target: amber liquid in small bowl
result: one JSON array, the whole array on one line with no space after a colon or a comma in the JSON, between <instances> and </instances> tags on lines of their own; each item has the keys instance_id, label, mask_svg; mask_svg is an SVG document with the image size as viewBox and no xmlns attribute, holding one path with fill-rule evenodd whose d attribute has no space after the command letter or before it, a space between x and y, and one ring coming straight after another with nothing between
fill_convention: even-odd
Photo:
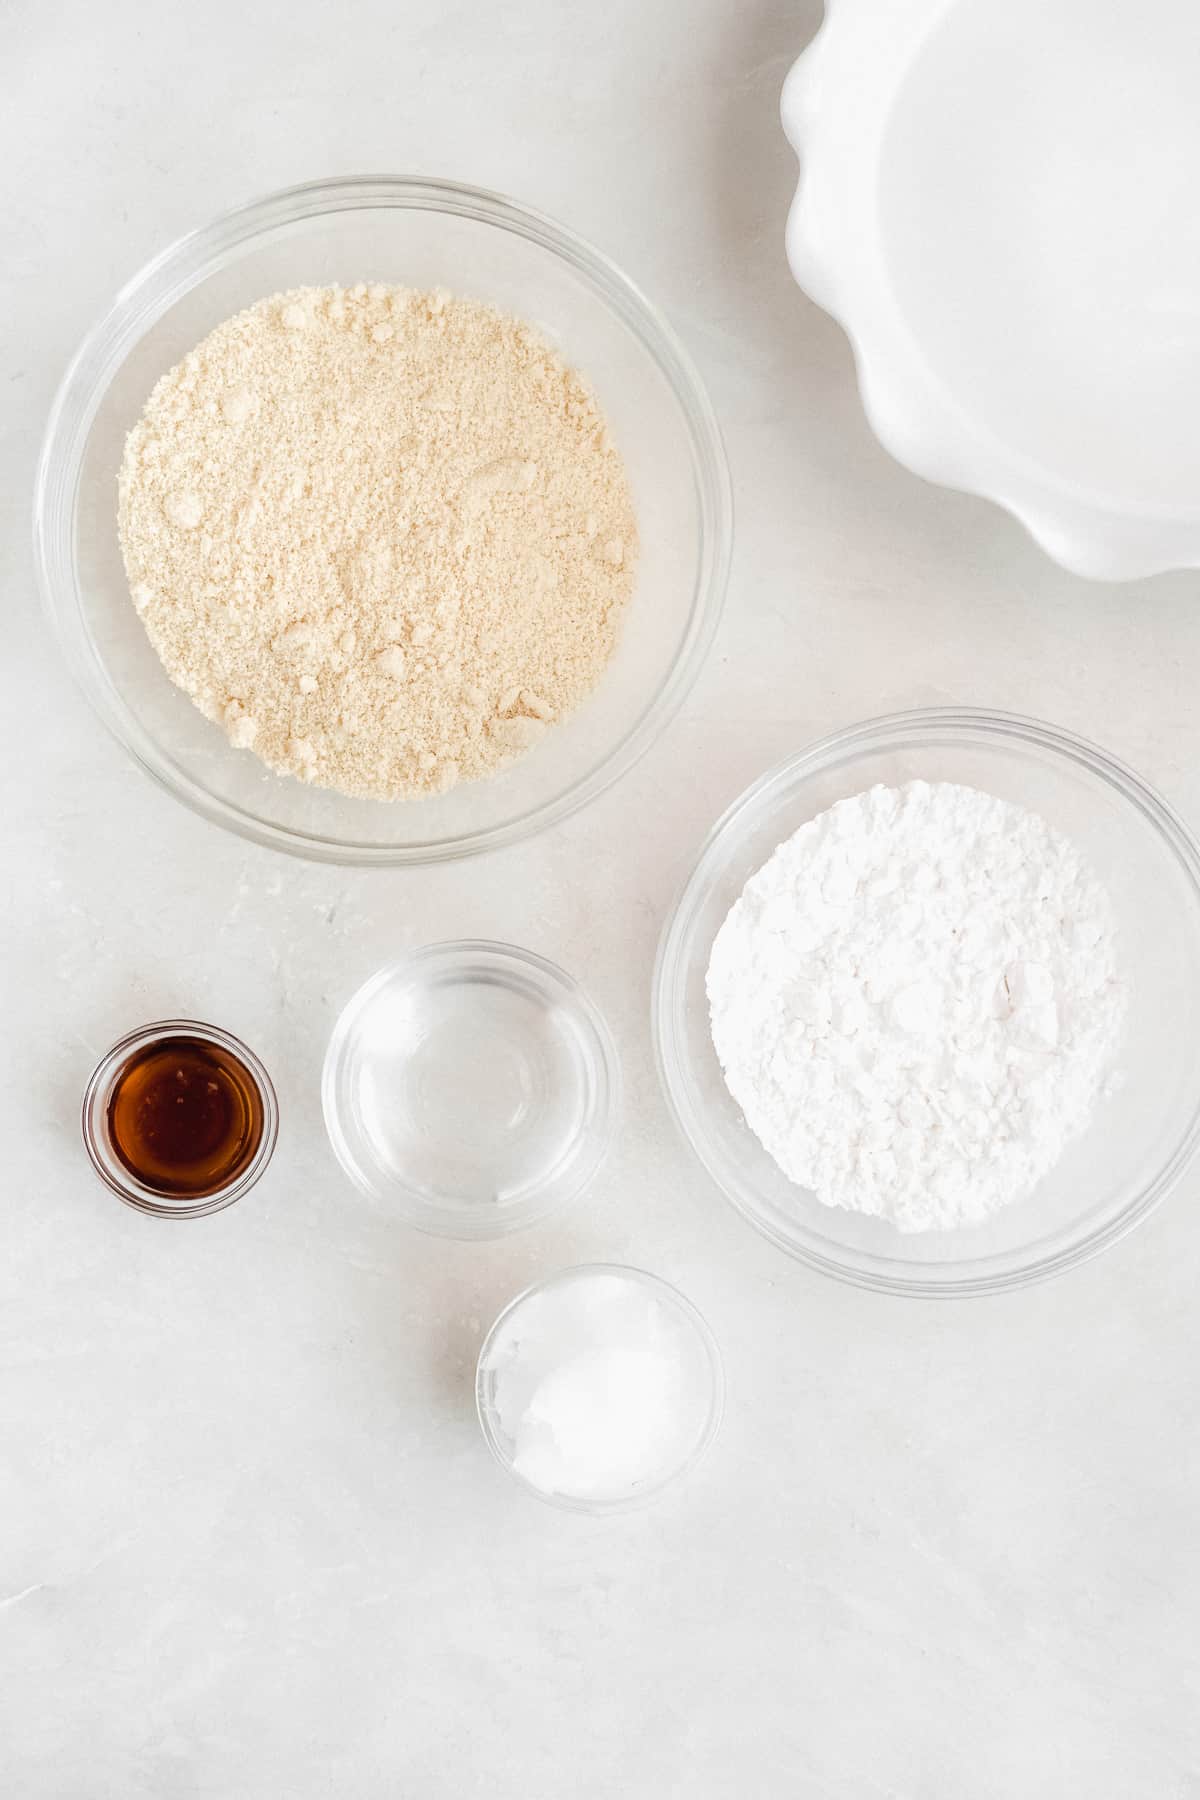
<instances>
[{"instance_id":1,"label":"amber liquid in small bowl","mask_svg":"<svg viewBox=\"0 0 1200 1800\"><path fill-rule=\"evenodd\" d=\"M149 1043L135 1053L116 1076L107 1105L107 1131L112 1150L127 1170L146 1188L164 1195L199 1198L221 1192L245 1170L259 1149L264 1129L264 1104L258 1085L245 1065L222 1046L186 1036L173 1036Z\"/></svg>"}]
</instances>

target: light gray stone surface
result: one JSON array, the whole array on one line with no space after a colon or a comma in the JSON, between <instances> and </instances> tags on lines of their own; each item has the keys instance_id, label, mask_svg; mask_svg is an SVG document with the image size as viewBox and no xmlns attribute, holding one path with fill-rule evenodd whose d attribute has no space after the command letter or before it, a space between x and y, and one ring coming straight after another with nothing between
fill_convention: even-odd
<instances>
[{"instance_id":1,"label":"light gray stone surface","mask_svg":"<svg viewBox=\"0 0 1200 1800\"><path fill-rule=\"evenodd\" d=\"M1200 823L1200 580L1183 576L1112 590L1071 580L988 506L924 486L888 461L862 421L845 340L789 283L780 240L795 169L775 123L781 77L815 24L813 0L563 3L130 4L9 0L1 10L0 543L3 583L5 1173L0 1292L0 1790L15 1800L445 1800L880 1799L1196 1800L1200 1793L1197 1291L1200 1176L1114 1253L1057 1284L981 1304L908 1304L846 1290L790 1264L739 1222L674 1135L655 1082L646 1011L652 952L667 905L710 821L751 777L814 734L900 705L957 700L1027 710L1101 739ZM440 172L508 191L563 218L608 251L665 306L702 367L726 430L739 512L727 621L685 715L629 779L563 828L483 861L415 872L347 873L290 862L220 834L161 795L104 735L66 677L36 609L27 536L32 465L51 393L78 338L126 275L171 238L247 196L315 175L368 169ZM316 1092L323 1042L341 1001L399 948L451 933L514 938L584 975L620 1038L628 1098L620 1143L587 1202L569 1219L497 1247L437 1244L368 1216L325 1147ZM726 1353L730 1400L720 1443L689 1485L646 1513L598 1523L537 1506L488 1461L471 1412L472 1361L485 1324L517 1287L558 1265L595 1257L627 1258L678 1281L714 1323ZM187 1226L145 1221L108 1198L83 1163L75 1113L91 1062L129 1024L180 1010L214 1018L251 1039L278 1075L285 1129L269 1180L228 1214Z\"/></svg>"}]
</instances>

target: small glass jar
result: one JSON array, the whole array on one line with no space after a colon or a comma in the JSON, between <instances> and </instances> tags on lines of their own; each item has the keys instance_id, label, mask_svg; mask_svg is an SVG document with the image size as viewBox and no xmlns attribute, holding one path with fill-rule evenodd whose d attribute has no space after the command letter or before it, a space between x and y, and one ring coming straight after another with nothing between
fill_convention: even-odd
<instances>
[{"instance_id":1,"label":"small glass jar","mask_svg":"<svg viewBox=\"0 0 1200 1800\"><path fill-rule=\"evenodd\" d=\"M427 944L379 970L348 1000L333 1030L324 1062L322 1096L327 1132L338 1161L363 1194L420 1230L465 1241L495 1238L540 1221L583 1195L607 1152L619 1099L620 1065L607 1023L582 987L556 964L514 945L471 940Z\"/></svg>"},{"instance_id":2,"label":"small glass jar","mask_svg":"<svg viewBox=\"0 0 1200 1800\"><path fill-rule=\"evenodd\" d=\"M530 1495L566 1510L597 1515L634 1509L649 1503L692 1470L716 1437L724 1406L723 1364L715 1336L697 1308L674 1286L644 1270L621 1265L593 1264L564 1269L527 1288L504 1308L486 1335L476 1366L476 1407L484 1438L494 1458ZM530 1441L554 1434L554 1418L535 1403L557 1385L556 1407L563 1413L568 1405L561 1383L572 1376L586 1403L570 1417L572 1454L579 1455L579 1432L588 1430L587 1407L599 1397L591 1423L599 1424L611 1455L614 1423L611 1384L595 1359L623 1355L635 1344L631 1322L641 1347L674 1361L665 1438L658 1437L659 1422L652 1423L646 1445L645 1469L598 1478L592 1473L581 1486L533 1470L514 1427L511 1402L525 1407L519 1424L533 1423ZM630 1384L639 1377L627 1367L618 1385L636 1409L640 1397ZM644 1377L653 1385L653 1367L644 1366ZM508 1419L503 1388L510 1381ZM649 1309L650 1317L640 1326L637 1315Z\"/></svg>"},{"instance_id":3,"label":"small glass jar","mask_svg":"<svg viewBox=\"0 0 1200 1800\"><path fill-rule=\"evenodd\" d=\"M259 1179L271 1159L278 1136L278 1104L272 1081L258 1057L233 1035L211 1025L185 1018L153 1022L130 1032L113 1045L94 1070L85 1091L82 1108L82 1138L93 1168L107 1187L129 1206L156 1217L193 1218L213 1214L241 1198ZM136 1166L122 1140L118 1110L127 1084L159 1052L167 1061L173 1049L195 1069L211 1058L215 1095L220 1082L227 1082L246 1111L241 1130L230 1133L232 1147L224 1164L207 1170L202 1157L176 1181L164 1167L157 1179L144 1163ZM188 1104L186 1090L181 1087L180 1105ZM185 1079L182 1065L178 1076L182 1085Z\"/></svg>"}]
</instances>

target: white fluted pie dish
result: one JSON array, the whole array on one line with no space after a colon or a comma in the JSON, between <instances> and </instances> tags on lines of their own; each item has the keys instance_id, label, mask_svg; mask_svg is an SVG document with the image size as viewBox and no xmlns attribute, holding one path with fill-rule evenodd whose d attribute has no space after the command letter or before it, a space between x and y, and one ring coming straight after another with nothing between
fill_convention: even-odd
<instances>
[{"instance_id":1,"label":"white fluted pie dish","mask_svg":"<svg viewBox=\"0 0 1200 1800\"><path fill-rule=\"evenodd\" d=\"M883 446L917 474L1004 505L1059 564L1086 576L1120 580L1200 564L1200 208L1195 205L1195 173L1200 164L1200 13L1185 0L902 0L827 0L825 24L789 74L782 98L783 125L803 167L787 230L788 257L798 283L843 325L854 347L864 408Z\"/></svg>"}]
</instances>

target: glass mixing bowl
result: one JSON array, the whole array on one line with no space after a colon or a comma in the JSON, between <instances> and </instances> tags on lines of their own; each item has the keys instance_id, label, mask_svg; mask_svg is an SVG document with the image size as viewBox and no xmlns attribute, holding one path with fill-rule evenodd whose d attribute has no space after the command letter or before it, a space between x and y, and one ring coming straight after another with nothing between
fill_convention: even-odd
<instances>
[{"instance_id":1,"label":"glass mixing bowl","mask_svg":"<svg viewBox=\"0 0 1200 1800\"><path fill-rule=\"evenodd\" d=\"M459 1239L491 1239L540 1221L580 1196L597 1172L607 1150L619 1098L620 1068L607 1023L583 988L554 963L513 945L460 940L423 946L376 972L348 1001L331 1034L323 1069L322 1103L329 1140L344 1170L364 1194L422 1231Z\"/></svg>"},{"instance_id":2,"label":"glass mixing bowl","mask_svg":"<svg viewBox=\"0 0 1200 1800\"><path fill-rule=\"evenodd\" d=\"M563 1269L528 1288L505 1307L484 1338L476 1370L476 1405L481 1428L492 1455L527 1492L548 1503L570 1511L601 1516L645 1506L692 1471L714 1441L724 1408L724 1366L715 1336L700 1312L681 1292L660 1277L629 1266L595 1264ZM656 1336L663 1351L677 1359L680 1378L665 1436L656 1443L655 1464L639 1482L622 1481L581 1492L540 1485L517 1466L518 1446L511 1434L514 1387L533 1399L539 1377L572 1375L580 1381L579 1362L592 1353L644 1347L644 1343L626 1341L631 1303L634 1309L657 1308ZM569 1341L559 1343L561 1362L545 1364L546 1335L562 1337L569 1316ZM611 1388L593 1396L602 1420ZM521 1349L532 1349L531 1366L521 1371ZM592 1428L612 1430L611 1420L598 1425L593 1417ZM506 1406L503 1391L506 1373L510 1385Z\"/></svg>"},{"instance_id":3,"label":"glass mixing bowl","mask_svg":"<svg viewBox=\"0 0 1200 1800\"><path fill-rule=\"evenodd\" d=\"M740 1211L773 1242L819 1270L865 1287L924 1296L977 1294L1019 1286L1075 1266L1115 1242L1150 1212L1180 1178L1200 1140L1200 1066L1195 1039L1200 1012L1200 850L1184 823L1137 776L1102 751L1068 733L1022 718L973 710L934 709L886 717L826 738L760 779L719 819L665 927L654 977L654 1027L661 1078L679 1124L706 1167ZM784 1176L745 1123L724 1082L711 1041L705 977L714 936L747 880L797 827L837 801L880 783L892 786L917 778L970 785L1037 812L1076 843L1107 886L1118 917L1120 959L1131 991L1119 1069L1123 1081L1033 1194L976 1227L912 1235L881 1221L825 1206Z\"/></svg>"},{"instance_id":4,"label":"glass mixing bowl","mask_svg":"<svg viewBox=\"0 0 1200 1800\"><path fill-rule=\"evenodd\" d=\"M200 814L255 841L318 860L377 865L440 860L510 843L582 806L632 766L679 707L711 642L723 599L731 540L731 489L717 425L697 373L666 322L615 265L564 228L501 197L447 182L364 176L312 183L255 202L180 240L135 276L81 346L53 406L36 482L35 551L44 603L71 667L106 726L150 775ZM157 379L223 319L280 288L361 280L444 287L530 319L594 384L629 469L642 540L638 577L616 654L594 695L499 777L421 801L391 804L343 797L270 772L249 753L237 751L168 679L147 639L129 596L116 531L116 480L124 442Z\"/></svg>"}]
</instances>

